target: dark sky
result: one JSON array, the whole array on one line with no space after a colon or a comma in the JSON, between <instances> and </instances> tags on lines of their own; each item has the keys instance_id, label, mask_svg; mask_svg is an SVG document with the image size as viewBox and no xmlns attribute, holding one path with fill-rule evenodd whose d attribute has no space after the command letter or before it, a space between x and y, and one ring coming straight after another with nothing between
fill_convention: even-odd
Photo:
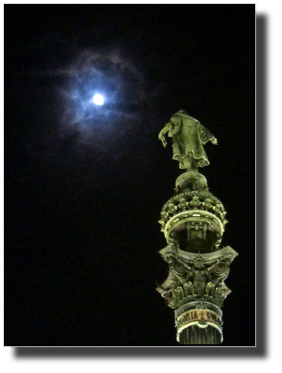
<instances>
[{"instance_id":1,"label":"dark sky","mask_svg":"<svg viewBox=\"0 0 282 373\"><path fill-rule=\"evenodd\" d=\"M224 346L253 346L255 342L255 238L254 197L255 153L255 5L223 5L5 5L5 262L5 345L39 346L176 346L173 310L167 307L154 287L167 278L167 265L157 253L167 245L158 223L160 211L165 202L174 195L174 184L181 171L173 160L171 147L163 148L157 134L177 110L184 109L210 130L218 140L218 147L208 143L205 148L211 164L201 170L208 180L210 191L224 203L228 222L222 245L229 245L240 254L232 264L226 284L232 291L224 304ZM94 91L105 94L105 105L98 108L90 103Z\"/></svg>"}]
</instances>

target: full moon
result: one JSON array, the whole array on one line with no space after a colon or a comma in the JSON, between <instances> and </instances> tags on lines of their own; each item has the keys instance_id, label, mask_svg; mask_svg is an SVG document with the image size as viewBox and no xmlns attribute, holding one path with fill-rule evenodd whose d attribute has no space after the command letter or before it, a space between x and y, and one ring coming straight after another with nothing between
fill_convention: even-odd
<instances>
[{"instance_id":1,"label":"full moon","mask_svg":"<svg viewBox=\"0 0 282 373\"><path fill-rule=\"evenodd\" d=\"M99 105L99 106L104 104L104 98L103 96L99 94L95 94L93 97L93 102L95 105Z\"/></svg>"}]
</instances>

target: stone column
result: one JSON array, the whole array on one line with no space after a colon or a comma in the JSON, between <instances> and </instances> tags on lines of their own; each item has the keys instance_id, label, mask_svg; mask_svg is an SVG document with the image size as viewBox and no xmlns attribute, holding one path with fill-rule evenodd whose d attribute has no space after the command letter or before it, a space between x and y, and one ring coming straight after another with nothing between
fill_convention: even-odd
<instances>
[{"instance_id":1,"label":"stone column","mask_svg":"<svg viewBox=\"0 0 282 373\"><path fill-rule=\"evenodd\" d=\"M175 310L176 339L180 344L195 345L219 344L223 341L222 320L222 308L224 300L231 291L224 282L230 271L230 264L238 254L229 246L220 248L222 238L227 221L225 217L226 213L222 202L208 191L206 179L200 174L185 172L176 181L175 195L162 207L160 225L168 245L159 252L162 258L169 264L169 274L166 280L156 289L165 299L167 305Z\"/></svg>"}]
</instances>

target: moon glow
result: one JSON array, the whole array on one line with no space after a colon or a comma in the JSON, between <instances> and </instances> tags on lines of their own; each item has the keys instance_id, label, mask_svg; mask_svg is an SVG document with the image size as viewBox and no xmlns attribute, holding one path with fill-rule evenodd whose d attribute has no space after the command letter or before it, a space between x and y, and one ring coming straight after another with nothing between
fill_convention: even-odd
<instances>
[{"instance_id":1,"label":"moon glow","mask_svg":"<svg viewBox=\"0 0 282 373\"><path fill-rule=\"evenodd\" d=\"M95 94L93 97L93 103L96 105L100 106L104 104L104 97L100 94Z\"/></svg>"}]
</instances>

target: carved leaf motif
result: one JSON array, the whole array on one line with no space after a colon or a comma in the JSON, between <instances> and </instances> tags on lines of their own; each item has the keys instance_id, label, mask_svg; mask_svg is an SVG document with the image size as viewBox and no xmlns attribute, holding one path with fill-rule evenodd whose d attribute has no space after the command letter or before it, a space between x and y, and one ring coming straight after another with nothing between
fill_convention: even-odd
<instances>
[{"instance_id":1,"label":"carved leaf motif","mask_svg":"<svg viewBox=\"0 0 282 373\"><path fill-rule=\"evenodd\" d=\"M194 285L195 291L199 297L203 297L204 293L205 295L206 282L206 278L203 272L199 272L197 271L194 278Z\"/></svg>"}]
</instances>

